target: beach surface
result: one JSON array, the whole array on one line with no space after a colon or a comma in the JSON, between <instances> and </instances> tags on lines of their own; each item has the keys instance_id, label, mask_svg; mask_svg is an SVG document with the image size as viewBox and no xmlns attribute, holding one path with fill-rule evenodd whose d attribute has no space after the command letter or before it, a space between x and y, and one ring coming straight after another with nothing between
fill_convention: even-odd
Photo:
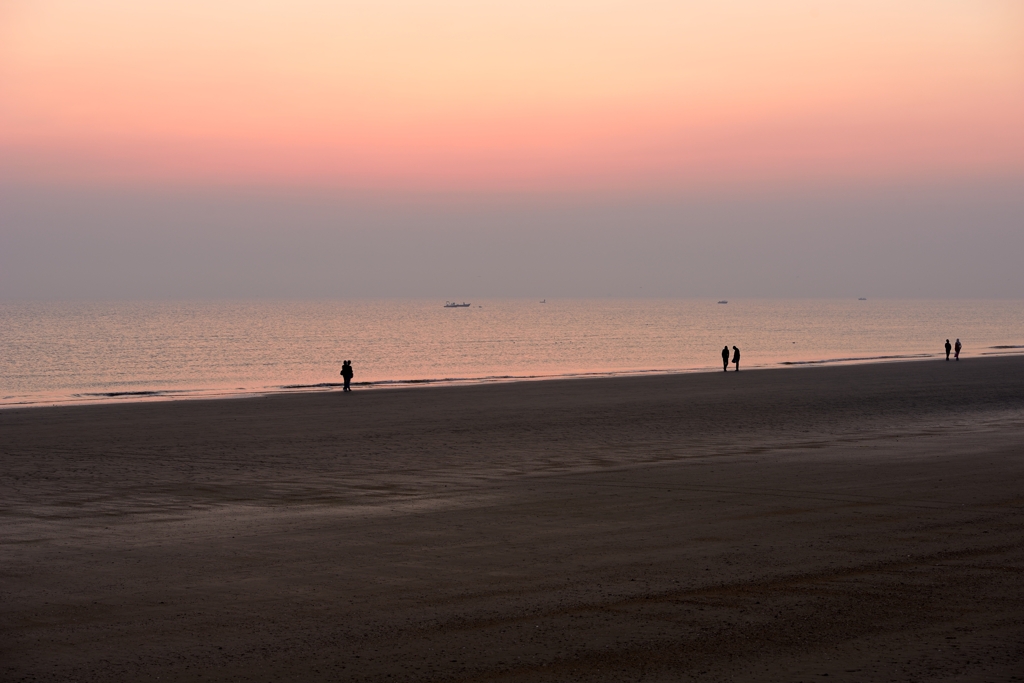
<instances>
[{"instance_id":1,"label":"beach surface","mask_svg":"<svg viewBox=\"0 0 1024 683\"><path fill-rule=\"evenodd\" d=\"M1024 356L680 375L284 395L256 398L0 410L0 681L44 681L779 681L1024 680Z\"/></svg>"}]
</instances>

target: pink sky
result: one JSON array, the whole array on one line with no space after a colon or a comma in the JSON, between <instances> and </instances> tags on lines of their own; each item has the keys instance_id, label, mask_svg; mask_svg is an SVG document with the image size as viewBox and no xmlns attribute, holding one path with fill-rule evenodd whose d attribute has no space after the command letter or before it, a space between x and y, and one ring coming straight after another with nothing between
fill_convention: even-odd
<instances>
[{"instance_id":1,"label":"pink sky","mask_svg":"<svg viewBox=\"0 0 1024 683\"><path fill-rule=\"evenodd\" d=\"M392 190L676 191L694 187L844 181L876 182L1020 176L1024 167L1024 12L1014 0L926 1L837 3L823 0L756 2L478 2L393 0L370 3L175 2L17 0L0 5L0 179L6 182L71 184L304 185Z\"/></svg>"}]
</instances>

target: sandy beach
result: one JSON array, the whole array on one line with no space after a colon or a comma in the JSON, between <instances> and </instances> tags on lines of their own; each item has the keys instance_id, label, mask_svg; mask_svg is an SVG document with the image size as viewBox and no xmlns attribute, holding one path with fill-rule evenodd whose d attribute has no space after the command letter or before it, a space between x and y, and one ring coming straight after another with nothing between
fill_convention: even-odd
<instances>
[{"instance_id":1,"label":"sandy beach","mask_svg":"<svg viewBox=\"0 0 1024 683\"><path fill-rule=\"evenodd\" d=\"M257 398L0 410L0 679L7 681L726 681L1024 680L1024 356L680 375L284 395Z\"/></svg>"}]
</instances>

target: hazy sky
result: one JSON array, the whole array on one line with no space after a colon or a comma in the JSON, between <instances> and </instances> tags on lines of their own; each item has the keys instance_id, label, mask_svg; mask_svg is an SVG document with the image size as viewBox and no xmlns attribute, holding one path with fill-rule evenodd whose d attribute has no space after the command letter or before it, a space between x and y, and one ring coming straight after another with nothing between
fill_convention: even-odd
<instances>
[{"instance_id":1,"label":"hazy sky","mask_svg":"<svg viewBox=\"0 0 1024 683\"><path fill-rule=\"evenodd\" d=\"M1024 4L1017 0L616 2L434 0L316 1L0 0L0 298L328 296L1001 296L1024 297L1024 108Z\"/></svg>"}]
</instances>

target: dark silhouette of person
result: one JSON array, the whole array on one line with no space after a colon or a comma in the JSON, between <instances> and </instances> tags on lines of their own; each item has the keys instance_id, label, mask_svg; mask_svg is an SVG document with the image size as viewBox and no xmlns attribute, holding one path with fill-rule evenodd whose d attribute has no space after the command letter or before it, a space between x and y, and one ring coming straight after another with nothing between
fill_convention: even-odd
<instances>
[{"instance_id":1,"label":"dark silhouette of person","mask_svg":"<svg viewBox=\"0 0 1024 683\"><path fill-rule=\"evenodd\" d=\"M735 365L735 370L737 373L739 369L740 355L740 351L737 346L733 346L733 354L732 361Z\"/></svg>"},{"instance_id":2,"label":"dark silhouette of person","mask_svg":"<svg viewBox=\"0 0 1024 683\"><path fill-rule=\"evenodd\" d=\"M725 346L722 351L721 354L723 362L723 370L727 371L728 366L729 362L729 347Z\"/></svg>"},{"instance_id":3,"label":"dark silhouette of person","mask_svg":"<svg viewBox=\"0 0 1024 683\"><path fill-rule=\"evenodd\" d=\"M948 361L952 349L952 345L950 343L949 339L946 339L944 347L945 347L945 352L946 356L945 360Z\"/></svg>"},{"instance_id":4,"label":"dark silhouette of person","mask_svg":"<svg viewBox=\"0 0 1024 683\"><path fill-rule=\"evenodd\" d=\"M354 375L350 360L345 360L340 373L344 381L343 391L347 392L351 391L350 382Z\"/></svg>"},{"instance_id":5,"label":"dark silhouette of person","mask_svg":"<svg viewBox=\"0 0 1024 683\"><path fill-rule=\"evenodd\" d=\"M959 357L962 348L962 344L958 338L955 343L954 350L954 360L958 361Z\"/></svg>"}]
</instances>

